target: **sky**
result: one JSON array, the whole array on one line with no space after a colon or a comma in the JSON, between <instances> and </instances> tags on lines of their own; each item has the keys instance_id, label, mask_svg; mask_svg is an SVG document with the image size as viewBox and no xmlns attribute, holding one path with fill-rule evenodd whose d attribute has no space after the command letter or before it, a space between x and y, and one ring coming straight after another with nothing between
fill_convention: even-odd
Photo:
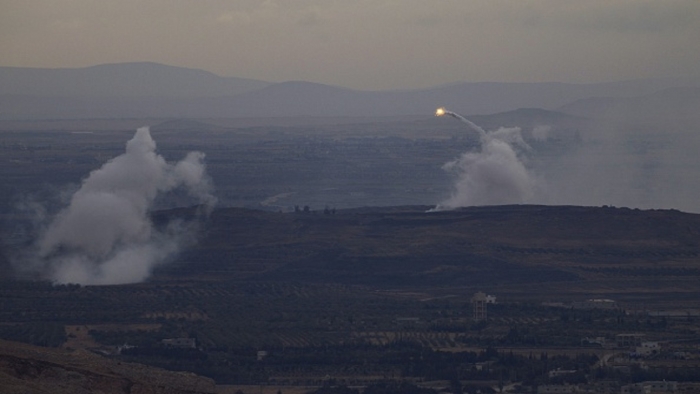
<instances>
[{"instance_id":1,"label":"sky","mask_svg":"<svg viewBox=\"0 0 700 394\"><path fill-rule=\"evenodd\" d=\"M275 82L299 80L365 90L416 89L457 82L557 82L592 83L643 78L700 77L700 1L696 0L507 0L119 0L0 0L0 66L55 68L85 67L99 64L146 61L209 71L221 76L247 78Z\"/></svg>"}]
</instances>

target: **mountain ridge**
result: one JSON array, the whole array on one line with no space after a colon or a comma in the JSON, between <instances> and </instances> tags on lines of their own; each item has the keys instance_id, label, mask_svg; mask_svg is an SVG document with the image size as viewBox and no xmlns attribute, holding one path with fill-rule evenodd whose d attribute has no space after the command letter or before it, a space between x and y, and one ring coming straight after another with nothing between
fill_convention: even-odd
<instances>
[{"instance_id":1,"label":"mountain ridge","mask_svg":"<svg viewBox=\"0 0 700 394\"><path fill-rule=\"evenodd\" d=\"M148 62L124 63L104 64L81 68L59 68L55 69L10 67L0 67L0 95L40 96L45 97L156 97L189 98L233 95L266 87L271 83L251 79L228 77L222 77L207 71Z\"/></svg>"},{"instance_id":2,"label":"mountain ridge","mask_svg":"<svg viewBox=\"0 0 700 394\"><path fill-rule=\"evenodd\" d=\"M358 90L306 81L289 81L276 83L232 77L222 77L206 71L145 62L109 64L80 68L47 69L33 68L0 67L0 119L70 119L136 117L190 117L333 116L402 116L429 113L440 105L465 115L488 114L532 107L554 110L576 101L594 97L631 97L651 94L664 89L692 84L691 80L641 80L588 84L576 84L556 82L530 83L495 82L459 82L423 89L374 91Z\"/></svg>"}]
</instances>

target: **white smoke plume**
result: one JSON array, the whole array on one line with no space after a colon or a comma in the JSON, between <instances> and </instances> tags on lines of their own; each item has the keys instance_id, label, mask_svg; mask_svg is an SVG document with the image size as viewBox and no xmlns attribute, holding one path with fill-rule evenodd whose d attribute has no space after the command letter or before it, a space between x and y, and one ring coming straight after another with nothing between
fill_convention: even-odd
<instances>
[{"instance_id":1,"label":"white smoke plume","mask_svg":"<svg viewBox=\"0 0 700 394\"><path fill-rule=\"evenodd\" d=\"M465 123L471 128L479 133L480 141L479 150L474 152L466 152L459 158L444 165L442 169L455 173L456 179L453 194L446 200L437 205L434 210L447 210L465 206L484 205L517 204L531 202L543 184L526 166L526 153L532 149L523 139L519 128L502 128L487 133L484 129L456 113L441 108L435 114L439 116L450 115Z\"/></svg>"},{"instance_id":2,"label":"white smoke plume","mask_svg":"<svg viewBox=\"0 0 700 394\"><path fill-rule=\"evenodd\" d=\"M700 214L700 184L697 180L700 169L698 154L700 150L700 137L697 126L676 126L671 119L668 127L655 124L628 127L598 123L589 129L585 129L580 140L570 147L565 154L546 158L538 165L537 172L547 180L548 192L543 203L563 205L613 206L646 209L676 209Z\"/></svg>"},{"instance_id":3,"label":"white smoke plume","mask_svg":"<svg viewBox=\"0 0 700 394\"><path fill-rule=\"evenodd\" d=\"M59 212L45 228L38 240L32 266L53 281L60 283L99 284L116 284L135 283L145 280L156 266L162 263L178 251L180 245L191 236L192 223L172 223L164 230L156 230L149 217L149 211L158 195L172 191L177 188L184 188L199 203L210 209L217 200L210 192L211 185L203 164L204 154L192 151L183 160L173 164L167 163L164 158L156 153L156 145L147 127L138 129L131 140L127 142L125 153L113 159L91 173L83 182L79 190L72 195L69 205Z\"/></svg>"}]
</instances>

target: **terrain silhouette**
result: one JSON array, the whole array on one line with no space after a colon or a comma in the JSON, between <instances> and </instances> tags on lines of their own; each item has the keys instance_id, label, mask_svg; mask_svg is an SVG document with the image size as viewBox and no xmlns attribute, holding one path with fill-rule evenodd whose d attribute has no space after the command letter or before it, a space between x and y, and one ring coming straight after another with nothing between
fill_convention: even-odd
<instances>
[{"instance_id":1,"label":"terrain silhouette","mask_svg":"<svg viewBox=\"0 0 700 394\"><path fill-rule=\"evenodd\" d=\"M519 294L526 297L559 294L605 294L633 298L645 293L662 293L682 297L698 292L692 284L700 275L698 260L700 253L700 215L671 210L643 210L607 207L513 205L472 207L442 212L426 212L432 207L422 206L369 208L339 210L335 213L319 211L292 213L279 213L231 208L215 210L199 243L180 257L178 262L161 268L155 276L184 278L209 277L216 272L216 277L269 281L297 281L315 283L333 283L393 288L493 287L504 293ZM169 216L188 214L186 209L159 212L155 217L157 222Z\"/></svg>"}]
</instances>

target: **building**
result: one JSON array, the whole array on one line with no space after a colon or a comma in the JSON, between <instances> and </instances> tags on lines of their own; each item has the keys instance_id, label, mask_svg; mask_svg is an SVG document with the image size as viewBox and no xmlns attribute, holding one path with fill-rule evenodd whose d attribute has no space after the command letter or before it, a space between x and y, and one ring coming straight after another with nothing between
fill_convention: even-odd
<instances>
[{"instance_id":1,"label":"building","mask_svg":"<svg viewBox=\"0 0 700 394\"><path fill-rule=\"evenodd\" d=\"M473 309L473 319L476 321L485 321L487 318L487 295L482 292L478 292L474 294L471 300Z\"/></svg>"}]
</instances>

